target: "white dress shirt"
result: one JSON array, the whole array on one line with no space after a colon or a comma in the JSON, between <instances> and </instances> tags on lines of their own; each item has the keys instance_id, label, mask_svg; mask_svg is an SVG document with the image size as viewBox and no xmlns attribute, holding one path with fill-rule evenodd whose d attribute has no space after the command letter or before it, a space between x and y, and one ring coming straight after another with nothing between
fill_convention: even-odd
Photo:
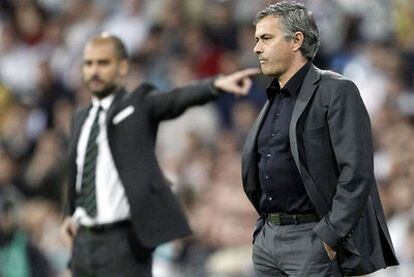
<instances>
[{"instance_id":1,"label":"white dress shirt","mask_svg":"<svg viewBox=\"0 0 414 277\"><path fill-rule=\"evenodd\" d=\"M100 114L99 121L100 130L97 139L98 147L98 151L96 167L96 191L97 213L96 218L90 218L82 207L76 207L73 217L79 224L89 226L99 224L104 224L111 223L129 218L130 214L130 208L125 193L125 191L114 163L112 155L109 146L107 134L106 121L107 112L114 98L112 94L101 100L94 98L92 100L93 107L90 109L88 117L82 127L77 147L76 165L77 167L76 190L78 194L81 189L83 167L86 149L90 131L99 106L103 108Z\"/></svg>"}]
</instances>

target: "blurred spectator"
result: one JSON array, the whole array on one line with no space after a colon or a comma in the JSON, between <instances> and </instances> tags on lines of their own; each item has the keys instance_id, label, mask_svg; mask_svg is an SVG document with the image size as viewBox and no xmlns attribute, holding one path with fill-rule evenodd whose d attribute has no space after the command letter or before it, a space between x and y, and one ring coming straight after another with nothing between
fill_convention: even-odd
<instances>
[{"instance_id":1,"label":"blurred spectator","mask_svg":"<svg viewBox=\"0 0 414 277\"><path fill-rule=\"evenodd\" d=\"M0 195L0 275L6 277L18 276L25 277L25 276L40 277L54 276L54 275L44 255L40 252L38 248L33 245L28 237L17 225L16 204L12 199L9 199L6 193L2 192Z\"/></svg>"},{"instance_id":2,"label":"blurred spectator","mask_svg":"<svg viewBox=\"0 0 414 277\"><path fill-rule=\"evenodd\" d=\"M43 42L44 36L44 32L43 25L45 20L45 16L43 11L40 6L33 1L18 1L21 2L17 6L13 17L16 28L17 33L23 43L29 46L34 46L39 44Z\"/></svg>"},{"instance_id":3,"label":"blurred spectator","mask_svg":"<svg viewBox=\"0 0 414 277\"><path fill-rule=\"evenodd\" d=\"M7 199L11 201L15 204L20 204L23 199L23 196L17 186L16 182L17 171L18 169L16 161L7 153L0 148L0 196L2 195L7 196Z\"/></svg>"},{"instance_id":4,"label":"blurred spectator","mask_svg":"<svg viewBox=\"0 0 414 277\"><path fill-rule=\"evenodd\" d=\"M23 173L23 179L25 186L25 190L32 195L45 198L57 203L61 205L61 198L63 190L63 179L64 175L62 165L65 160L65 148L61 137L56 133L52 131L47 131L42 134L38 141L31 158L28 163Z\"/></svg>"},{"instance_id":5,"label":"blurred spectator","mask_svg":"<svg viewBox=\"0 0 414 277\"><path fill-rule=\"evenodd\" d=\"M30 234L31 242L47 257L49 265L53 270L55 272L63 273L67 267L70 251L64 245L60 238L60 232L61 217L60 208L55 201L52 201L37 197L38 198L27 201L21 206L20 215L20 223L21 229ZM55 274L60 276L62 274Z\"/></svg>"},{"instance_id":6,"label":"blurred spectator","mask_svg":"<svg viewBox=\"0 0 414 277\"><path fill-rule=\"evenodd\" d=\"M59 136L63 139L66 146L68 142L71 124L71 117L74 110L74 105L70 100L66 99L57 100L52 108L52 117L53 121L52 124L54 131L56 131Z\"/></svg>"},{"instance_id":7,"label":"blurred spectator","mask_svg":"<svg viewBox=\"0 0 414 277\"><path fill-rule=\"evenodd\" d=\"M204 12L205 19L204 32L209 40L215 45L222 49L229 50L238 50L237 38L239 29L239 25L236 23L232 17L233 13L232 12L233 8L231 3L231 1L220 2L218 1L208 1L205 7L205 14Z\"/></svg>"},{"instance_id":8,"label":"blurred spectator","mask_svg":"<svg viewBox=\"0 0 414 277\"><path fill-rule=\"evenodd\" d=\"M194 212L192 214L192 224L201 241L216 249L224 247L231 247L245 245L251 244L251 230L254 224L256 217L256 213L249 203L247 199L243 197L243 192L239 187L241 177L240 167L237 162L241 160L238 153L237 143L233 135L229 133L223 133L219 138L220 143L217 150L218 154L214 164L213 174L210 179L210 185L204 188L195 206Z\"/></svg>"},{"instance_id":9,"label":"blurred spectator","mask_svg":"<svg viewBox=\"0 0 414 277\"><path fill-rule=\"evenodd\" d=\"M130 52L141 47L142 43L144 42L147 37L149 27L151 22L146 16L145 11L145 0L122 0L122 3L120 9L115 11L108 19L103 22L102 29L111 33L121 38L126 46L128 51Z\"/></svg>"},{"instance_id":10,"label":"blurred spectator","mask_svg":"<svg viewBox=\"0 0 414 277\"><path fill-rule=\"evenodd\" d=\"M256 118L258 111L257 107L252 103L248 101L238 101L233 107L231 116L233 131L237 144L237 148L240 152L244 144L246 138L250 130L250 129Z\"/></svg>"},{"instance_id":11,"label":"blurred spectator","mask_svg":"<svg viewBox=\"0 0 414 277\"><path fill-rule=\"evenodd\" d=\"M24 160L30 153L32 146L32 142L29 137L27 130L29 111L27 107L23 103L15 102L7 109L7 113L3 115L1 130L1 135L0 140L2 145L13 158L19 161Z\"/></svg>"},{"instance_id":12,"label":"blurred spectator","mask_svg":"<svg viewBox=\"0 0 414 277\"><path fill-rule=\"evenodd\" d=\"M49 63L45 60L39 63L37 73L37 83L38 95L37 105L40 109L45 118L45 125L51 128L53 120L53 109L57 101L63 98L69 99L73 99L73 93L69 90L54 76Z\"/></svg>"}]
</instances>

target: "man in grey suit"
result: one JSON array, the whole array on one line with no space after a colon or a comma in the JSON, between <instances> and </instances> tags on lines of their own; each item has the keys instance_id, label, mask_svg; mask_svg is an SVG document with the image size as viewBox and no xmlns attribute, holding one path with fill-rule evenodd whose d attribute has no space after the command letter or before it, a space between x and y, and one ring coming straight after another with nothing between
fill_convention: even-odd
<instances>
[{"instance_id":1,"label":"man in grey suit","mask_svg":"<svg viewBox=\"0 0 414 277\"><path fill-rule=\"evenodd\" d=\"M260 215L254 231L253 261L257 276L335 276L368 274L382 268L398 264L386 224L373 172L373 153L370 120L355 84L337 73L318 69L312 63L320 43L318 29L312 16L304 5L294 2L278 2L257 13L254 51L258 56L263 74L275 77L266 91L268 99L252 128L247 138L242 155L242 169L243 187L250 201Z\"/></svg>"},{"instance_id":2,"label":"man in grey suit","mask_svg":"<svg viewBox=\"0 0 414 277\"><path fill-rule=\"evenodd\" d=\"M69 243L73 242L71 269L74 276L151 276L152 250L159 244L189 235L190 229L179 204L172 192L160 169L154 150L158 126L161 120L177 117L190 106L203 104L214 99L221 93L230 92L240 95L246 94L250 86L249 76L257 73L257 69L246 70L204 81L165 93L158 93L151 84L143 84L131 93L126 93L122 86L122 81L128 71L128 61L124 45L117 37L106 34L102 34L90 39L85 46L83 60L83 76L86 87L92 95L92 103L87 107L78 111L73 117L72 134L69 152L69 163L66 217L62 225L62 234Z\"/></svg>"}]
</instances>

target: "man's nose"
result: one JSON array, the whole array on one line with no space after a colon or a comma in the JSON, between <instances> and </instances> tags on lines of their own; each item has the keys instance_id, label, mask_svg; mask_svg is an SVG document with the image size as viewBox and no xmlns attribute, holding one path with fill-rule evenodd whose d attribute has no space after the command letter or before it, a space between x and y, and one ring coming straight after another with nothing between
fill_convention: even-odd
<instances>
[{"instance_id":1,"label":"man's nose","mask_svg":"<svg viewBox=\"0 0 414 277\"><path fill-rule=\"evenodd\" d=\"M91 67L91 72L95 74L96 73L98 72L98 65L96 64L92 64Z\"/></svg>"},{"instance_id":2,"label":"man's nose","mask_svg":"<svg viewBox=\"0 0 414 277\"><path fill-rule=\"evenodd\" d=\"M256 53L258 55L262 53L263 53L263 52L260 41L258 42L257 42L253 50L255 54Z\"/></svg>"},{"instance_id":3,"label":"man's nose","mask_svg":"<svg viewBox=\"0 0 414 277\"><path fill-rule=\"evenodd\" d=\"M97 64L93 64L89 67L89 71L92 76L99 76L99 66Z\"/></svg>"}]
</instances>

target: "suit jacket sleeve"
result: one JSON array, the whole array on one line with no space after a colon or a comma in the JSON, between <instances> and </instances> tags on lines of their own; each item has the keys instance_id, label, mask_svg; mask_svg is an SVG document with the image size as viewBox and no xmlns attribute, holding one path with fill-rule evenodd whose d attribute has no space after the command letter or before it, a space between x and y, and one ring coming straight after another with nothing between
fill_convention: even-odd
<instances>
[{"instance_id":1,"label":"suit jacket sleeve","mask_svg":"<svg viewBox=\"0 0 414 277\"><path fill-rule=\"evenodd\" d=\"M216 98L219 93L214 88L212 84L212 79L206 79L181 88L174 89L168 92L158 92L154 90L147 95L145 101L149 108L152 119L153 118L157 121L174 118L180 115L188 108L192 106L204 104Z\"/></svg>"},{"instance_id":2,"label":"suit jacket sleeve","mask_svg":"<svg viewBox=\"0 0 414 277\"><path fill-rule=\"evenodd\" d=\"M73 166L69 163L71 163L70 152L73 151L72 148L74 143L73 140L74 131L76 112L75 113L72 117L70 127L70 136L71 138L70 143L68 148L69 148L67 156L65 163L65 177L64 188L62 191L63 205L63 209L62 211L63 217L70 216L73 209L72 204L72 200L73 195L72 194L73 184L71 184L71 183L73 176Z\"/></svg>"},{"instance_id":3,"label":"suit jacket sleeve","mask_svg":"<svg viewBox=\"0 0 414 277\"><path fill-rule=\"evenodd\" d=\"M358 222L367 202L370 191L370 187L373 180L373 153L371 135L371 128L368 114L363 103L356 86L350 80L340 80L336 91L330 95L328 107L327 120L331 142L335 155L339 172L339 176L336 186L336 191L332 200L330 211L318 224L314 229L320 238L333 248L340 248L347 238L351 236L354 227Z\"/></svg>"}]
</instances>

